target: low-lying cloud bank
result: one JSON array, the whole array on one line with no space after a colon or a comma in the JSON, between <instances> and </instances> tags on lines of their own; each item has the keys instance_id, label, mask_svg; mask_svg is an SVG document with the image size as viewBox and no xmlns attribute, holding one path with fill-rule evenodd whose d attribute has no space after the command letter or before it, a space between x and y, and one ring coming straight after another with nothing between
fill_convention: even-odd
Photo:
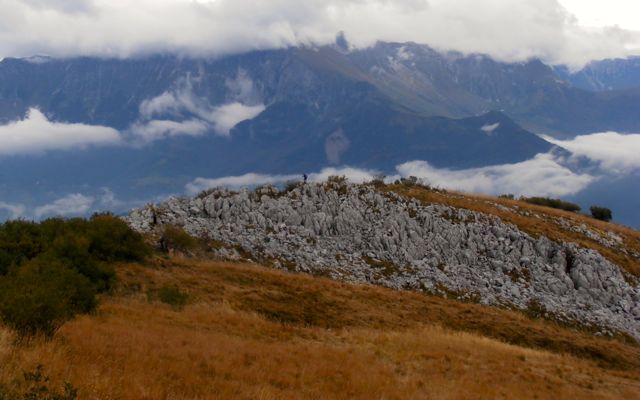
<instances>
[{"instance_id":1,"label":"low-lying cloud bank","mask_svg":"<svg viewBox=\"0 0 640 400\"><path fill-rule=\"evenodd\" d=\"M39 153L55 150L65 150L82 149L94 146L121 145L142 145L159 140L180 136L202 136L206 134L229 136L233 128L241 122L255 118L266 109L255 93L253 80L244 71L239 70L236 77L227 81L227 92L230 102L213 107L206 98L195 95L191 81L199 79L189 77L178 80L173 89L155 97L142 102L139 108L139 119L123 132L108 127L83 124L51 121L38 108L31 108L24 119L0 125L0 156L4 156Z\"/></svg>"},{"instance_id":2,"label":"low-lying cloud bank","mask_svg":"<svg viewBox=\"0 0 640 400\"><path fill-rule=\"evenodd\" d=\"M566 160L562 157L551 154L540 154L530 160L518 163L459 170L437 168L424 161L417 160L404 163L396 167L397 174L386 178L387 182L403 177L414 176L433 186L454 190L492 194L511 194L529 196L548 196L561 197L575 195L603 177L626 175L640 170L640 134L621 134L613 132L606 132L589 135L579 136L571 140L558 140L546 136L545 139L570 151L572 155ZM266 184L277 184L292 180L301 180L302 176L292 175L269 175L251 173L240 176L211 179L199 178L187 185L186 190L188 194L194 194L206 189L219 186L234 187L248 187ZM353 182L362 182L369 181L380 174L376 171L344 167L342 168L326 168L319 172L309 174L309 181L322 181L331 175L343 175ZM589 168L589 172L576 170L568 166L566 161L581 158L585 158L597 164L598 168Z\"/></svg>"},{"instance_id":3,"label":"low-lying cloud bank","mask_svg":"<svg viewBox=\"0 0 640 400\"><path fill-rule=\"evenodd\" d=\"M23 204L0 201L0 222L4 219L14 220L19 218L39 220L52 217L67 217L86 216L90 213L98 211L113 211L127 205L136 206L145 202L136 201L130 204L126 204L120 200L110 188L104 187L98 189L91 195L79 193L70 193L45 204L39 206L29 207Z\"/></svg>"},{"instance_id":4,"label":"low-lying cloud bank","mask_svg":"<svg viewBox=\"0 0 640 400\"><path fill-rule=\"evenodd\" d=\"M454 190L492 194L510 193L520 195L563 196L572 195L579 192L597 179L593 176L573 172L550 154L540 154L533 159L521 163L460 170L438 169L423 161L407 162L396 167L397 175L385 177L386 182L391 182L402 177L414 176L433 186ZM293 180L302 180L302 176L294 175L270 175L250 173L240 176L234 176L212 179L198 178L186 186L187 193L192 195L213 187L251 187L266 184L278 184ZM342 175L355 183L367 182L379 176L378 171L344 167L342 168L326 168L319 172L309 174L309 182L325 181L330 175Z\"/></svg>"},{"instance_id":5,"label":"low-lying cloud bank","mask_svg":"<svg viewBox=\"0 0 640 400\"><path fill-rule=\"evenodd\" d=\"M268 184L276 185L292 181L303 181L303 175L273 175L253 173L248 173L240 176L232 176L217 178L198 178L186 185L186 190L187 194L194 195L204 190L217 187L241 188L246 187L253 187ZM361 183L369 181L379 174L377 171L360 169L347 167L341 168L325 168L318 172L308 174L308 181L313 182L319 182L326 181L329 176L344 176L348 178L350 182L357 183Z\"/></svg>"},{"instance_id":6,"label":"low-lying cloud bank","mask_svg":"<svg viewBox=\"0 0 640 400\"><path fill-rule=\"evenodd\" d=\"M508 193L529 196L563 196L572 195L581 191L596 179L593 175L576 173L564 166L550 154L541 154L525 162L461 170L438 169L423 161L414 161L399 165L397 169L401 176L415 176L423 179L431 185L444 188L468 192L475 192L493 194L503 194Z\"/></svg>"},{"instance_id":7,"label":"low-lying cloud bank","mask_svg":"<svg viewBox=\"0 0 640 400\"><path fill-rule=\"evenodd\" d=\"M60 56L94 55L108 57L125 57L142 54L175 52L196 55L218 55L299 45L324 44L333 42L337 33L343 30L353 45L359 47L369 46L379 40L426 43L442 49L487 53L501 60L521 61L531 57L540 57L548 61L576 65L595 59L626 56L639 49L640 33L615 26L600 28L586 28L556 0L319 0L135 0L5 0L0 4L0 57L45 54Z\"/></svg>"},{"instance_id":8,"label":"low-lying cloud bank","mask_svg":"<svg viewBox=\"0 0 640 400\"><path fill-rule=\"evenodd\" d=\"M560 140L545 136L544 139L550 142L566 149L573 153L574 157L586 157L600 164L601 168L612 173L628 173L634 170L640 169L640 134L622 134L614 132L606 132L587 135L579 136L571 140Z\"/></svg>"},{"instance_id":9,"label":"low-lying cloud bank","mask_svg":"<svg viewBox=\"0 0 640 400\"><path fill-rule=\"evenodd\" d=\"M121 137L118 131L109 127L88 125L75 123L52 122L38 109L32 107L24 119L0 126L0 155L31 154L54 150L68 150L95 146L116 145L121 143Z\"/></svg>"}]
</instances>

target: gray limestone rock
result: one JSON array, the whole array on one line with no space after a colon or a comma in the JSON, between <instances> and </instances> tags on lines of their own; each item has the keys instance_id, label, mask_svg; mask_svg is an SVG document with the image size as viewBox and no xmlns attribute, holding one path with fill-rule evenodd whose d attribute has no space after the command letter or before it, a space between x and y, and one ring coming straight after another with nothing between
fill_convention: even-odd
<instances>
[{"instance_id":1,"label":"gray limestone rock","mask_svg":"<svg viewBox=\"0 0 640 400\"><path fill-rule=\"evenodd\" d=\"M165 224L177 224L193 235L213 239L240 247L257 256L278 260L274 265L331 276L336 279L353 282L369 282L393 288L434 292L438 286L468 296L473 293L484 304L506 304L526 310L534 300L550 313L568 319L626 332L640 340L640 290L632 277L596 252L570 243L556 243L544 237L534 238L493 216L436 204L425 204L390 193L381 193L370 185L304 184L286 193L269 185L254 192L243 191L236 193L224 189L212 190L195 199L172 199L164 203L131 211L126 220L136 231L149 232Z\"/></svg>"}]
</instances>

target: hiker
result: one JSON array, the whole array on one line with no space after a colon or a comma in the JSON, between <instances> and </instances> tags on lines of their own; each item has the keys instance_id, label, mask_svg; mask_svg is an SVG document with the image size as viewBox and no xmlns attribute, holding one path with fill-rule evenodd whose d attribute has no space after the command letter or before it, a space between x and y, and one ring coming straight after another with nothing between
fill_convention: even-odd
<instances>
[{"instance_id":1,"label":"hiker","mask_svg":"<svg viewBox=\"0 0 640 400\"><path fill-rule=\"evenodd\" d=\"M308 179L308 178L307 174L303 174L304 183L306 184Z\"/></svg>"}]
</instances>

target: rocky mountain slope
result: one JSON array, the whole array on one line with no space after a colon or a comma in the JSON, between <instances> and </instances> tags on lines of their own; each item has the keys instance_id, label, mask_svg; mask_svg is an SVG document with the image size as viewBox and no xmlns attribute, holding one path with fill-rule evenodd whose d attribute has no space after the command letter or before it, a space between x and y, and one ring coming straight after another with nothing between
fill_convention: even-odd
<instances>
[{"instance_id":1,"label":"rocky mountain slope","mask_svg":"<svg viewBox=\"0 0 640 400\"><path fill-rule=\"evenodd\" d=\"M594 61L588 64L582 69L578 71L572 72L566 68L556 67L555 71L574 86L585 90L596 91L624 90L633 89L640 87L640 57L631 57L627 59L609 59L598 61Z\"/></svg>"},{"instance_id":2,"label":"rocky mountain slope","mask_svg":"<svg viewBox=\"0 0 640 400\"><path fill-rule=\"evenodd\" d=\"M268 186L252 191L211 190L191 199L173 199L161 204L132 211L126 219L132 227L143 232L157 232L165 223L181 226L190 234L215 241L218 253L224 257L250 256L279 268L322 275L345 281L374 283L392 288L439 293L482 303L523 309L567 322L574 321L597 329L598 334L626 333L640 340L640 288L633 268L624 269L588 246L551 239L543 235L531 235L495 215L435 202L423 202L374 185L351 185L335 177L326 183L293 186L284 191ZM606 248L622 246L625 240L612 231L601 237L586 226L576 225L569 219L565 219L568 229L581 231ZM640 260L640 254L625 250L633 267Z\"/></svg>"}]
</instances>

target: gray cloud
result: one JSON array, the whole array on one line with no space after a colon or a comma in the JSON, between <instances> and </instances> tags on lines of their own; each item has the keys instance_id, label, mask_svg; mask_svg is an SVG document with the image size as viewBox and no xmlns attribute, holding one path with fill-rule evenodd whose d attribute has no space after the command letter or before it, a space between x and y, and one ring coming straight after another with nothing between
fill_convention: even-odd
<instances>
[{"instance_id":1,"label":"gray cloud","mask_svg":"<svg viewBox=\"0 0 640 400\"><path fill-rule=\"evenodd\" d=\"M325 153L328 163L334 165L339 164L342 156L350 147L350 141L344 133L342 129L338 129L326 138L325 143Z\"/></svg>"},{"instance_id":2,"label":"gray cloud","mask_svg":"<svg viewBox=\"0 0 640 400\"><path fill-rule=\"evenodd\" d=\"M37 10L41 10L54 11L66 13L86 13L94 9L93 6L94 2L90 0L21 0L26 4Z\"/></svg>"},{"instance_id":3,"label":"gray cloud","mask_svg":"<svg viewBox=\"0 0 640 400\"><path fill-rule=\"evenodd\" d=\"M122 0L69 0L65 1L23 0L3 0L0 6L0 56L29 56L35 54L48 54L56 56L91 55L124 57L155 52L176 52L197 55L217 55L306 44L326 44L332 42L339 31L344 31L352 44L357 47L369 46L377 40L398 41L415 41L443 49L487 53L499 59L514 61L536 56L551 62L563 62L576 66L592 59L627 55L639 49L640 33L615 27L585 28L555 0L304 0L274 0L258 2L251 0L139 0L134 2Z\"/></svg>"},{"instance_id":4,"label":"gray cloud","mask_svg":"<svg viewBox=\"0 0 640 400\"><path fill-rule=\"evenodd\" d=\"M135 135L137 139L139 139L146 143L170 137L186 135L187 136L201 136L211 129L208 124L198 119L191 119L177 122L170 120L154 120L136 123L129 128L129 131Z\"/></svg>"},{"instance_id":5,"label":"gray cloud","mask_svg":"<svg viewBox=\"0 0 640 400\"><path fill-rule=\"evenodd\" d=\"M0 126L0 155L28 154L42 152L50 150L66 150L97 145L116 145L121 143L121 138L118 131L108 127L56 122L52 122L40 111L34 108L29 111L25 119Z\"/></svg>"}]
</instances>

